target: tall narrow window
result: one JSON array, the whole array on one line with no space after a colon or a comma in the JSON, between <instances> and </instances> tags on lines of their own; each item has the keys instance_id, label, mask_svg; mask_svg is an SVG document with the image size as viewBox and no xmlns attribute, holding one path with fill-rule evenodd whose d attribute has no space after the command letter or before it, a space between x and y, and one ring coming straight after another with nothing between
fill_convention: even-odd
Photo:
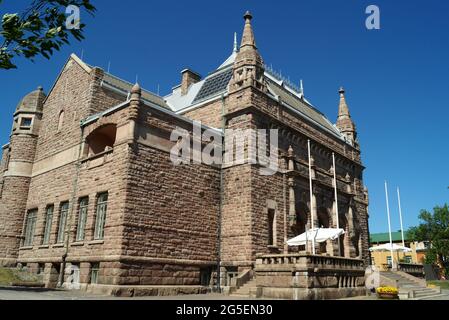
<instances>
[{"instance_id":1,"label":"tall narrow window","mask_svg":"<svg viewBox=\"0 0 449 320\"><path fill-rule=\"evenodd\" d=\"M32 246L33 244L37 214L37 210L30 210L27 214L25 226L25 231L24 246Z\"/></svg>"},{"instance_id":2,"label":"tall narrow window","mask_svg":"<svg viewBox=\"0 0 449 320\"><path fill-rule=\"evenodd\" d=\"M93 263L91 266L91 270L90 283L93 284L98 284L99 272L100 268L100 264L98 263Z\"/></svg>"},{"instance_id":3,"label":"tall narrow window","mask_svg":"<svg viewBox=\"0 0 449 320\"><path fill-rule=\"evenodd\" d=\"M88 202L88 198L86 197L81 199L80 200L79 205L78 224L77 226L76 241L83 241L85 237L85 227L87 219Z\"/></svg>"},{"instance_id":4,"label":"tall narrow window","mask_svg":"<svg viewBox=\"0 0 449 320\"><path fill-rule=\"evenodd\" d=\"M42 244L45 245L49 244L51 232L53 218L54 206L52 205L50 206L48 206L46 210L45 221L44 231L44 235Z\"/></svg>"},{"instance_id":5,"label":"tall narrow window","mask_svg":"<svg viewBox=\"0 0 449 320\"><path fill-rule=\"evenodd\" d=\"M60 217L59 222L57 239L57 243L63 243L65 239L65 232L68 214L69 204L68 202L65 202L61 204L60 211Z\"/></svg>"},{"instance_id":6,"label":"tall narrow window","mask_svg":"<svg viewBox=\"0 0 449 320\"><path fill-rule=\"evenodd\" d=\"M276 229L275 214L275 210L271 209L269 209L268 212L268 245L276 246Z\"/></svg>"},{"instance_id":7,"label":"tall narrow window","mask_svg":"<svg viewBox=\"0 0 449 320\"><path fill-rule=\"evenodd\" d=\"M94 237L95 240L99 240L104 238L104 228L106 216L107 206L108 197L108 193L103 193L98 196L96 214L96 219Z\"/></svg>"},{"instance_id":8,"label":"tall narrow window","mask_svg":"<svg viewBox=\"0 0 449 320\"><path fill-rule=\"evenodd\" d=\"M62 128L64 120L64 112L62 109L59 114L58 123L58 127L57 131L60 132Z\"/></svg>"}]
</instances>

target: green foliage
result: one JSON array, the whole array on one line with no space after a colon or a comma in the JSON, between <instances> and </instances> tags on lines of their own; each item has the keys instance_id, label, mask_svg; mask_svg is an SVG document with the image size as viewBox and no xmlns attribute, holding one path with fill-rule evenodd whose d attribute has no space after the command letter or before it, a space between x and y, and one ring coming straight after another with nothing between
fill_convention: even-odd
<instances>
[{"instance_id":1,"label":"green foliage","mask_svg":"<svg viewBox=\"0 0 449 320\"><path fill-rule=\"evenodd\" d=\"M89 0L34 0L29 8L26 12L20 15L17 13L7 13L3 15L1 23L0 36L3 40L0 49L0 69L11 69L16 67L12 60L16 57L21 56L33 60L34 57L41 55L48 59L55 51L59 51L64 44L68 44L71 37L79 41L84 40L83 32L86 24L80 23L78 29L68 29L66 25L67 16L66 9L69 5L73 5L85 10L92 15L96 10Z\"/></svg>"},{"instance_id":2,"label":"green foliage","mask_svg":"<svg viewBox=\"0 0 449 320\"><path fill-rule=\"evenodd\" d=\"M417 241L427 241L431 244L426 254L426 263L436 264L443 268L447 276L449 276L449 207L447 203L443 206L434 208L432 213L425 210L421 211L419 218L422 222L419 226L411 228L409 232L411 238Z\"/></svg>"},{"instance_id":3,"label":"green foliage","mask_svg":"<svg viewBox=\"0 0 449 320\"><path fill-rule=\"evenodd\" d=\"M41 282L39 276L37 276L33 274L26 271L22 271L17 269L5 268L0 268L0 286L9 286L14 284L15 283L37 283Z\"/></svg>"},{"instance_id":4,"label":"green foliage","mask_svg":"<svg viewBox=\"0 0 449 320\"><path fill-rule=\"evenodd\" d=\"M441 289L449 290L449 281L428 281L428 284L437 286L441 287Z\"/></svg>"}]
</instances>

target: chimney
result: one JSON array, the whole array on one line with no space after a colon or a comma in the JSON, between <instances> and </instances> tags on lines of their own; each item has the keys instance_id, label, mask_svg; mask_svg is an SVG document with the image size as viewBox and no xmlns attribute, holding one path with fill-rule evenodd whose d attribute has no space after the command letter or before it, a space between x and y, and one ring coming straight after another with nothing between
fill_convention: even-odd
<instances>
[{"instance_id":1,"label":"chimney","mask_svg":"<svg viewBox=\"0 0 449 320\"><path fill-rule=\"evenodd\" d=\"M188 92L189 87L193 84L199 82L201 79L201 75L193 71L188 69L185 69L181 71L182 76L181 89L181 95L183 96L187 94Z\"/></svg>"}]
</instances>

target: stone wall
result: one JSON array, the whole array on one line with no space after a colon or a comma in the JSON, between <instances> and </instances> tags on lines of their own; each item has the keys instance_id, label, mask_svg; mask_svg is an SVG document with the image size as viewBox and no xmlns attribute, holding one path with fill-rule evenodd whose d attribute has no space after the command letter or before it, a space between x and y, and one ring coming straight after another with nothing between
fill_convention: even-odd
<instances>
[{"instance_id":1,"label":"stone wall","mask_svg":"<svg viewBox=\"0 0 449 320\"><path fill-rule=\"evenodd\" d=\"M180 113L190 119L202 122L203 124L213 128L222 128L222 120L223 108L226 109L226 103L220 99L210 103L206 104L192 110L186 112Z\"/></svg>"},{"instance_id":2,"label":"stone wall","mask_svg":"<svg viewBox=\"0 0 449 320\"><path fill-rule=\"evenodd\" d=\"M192 131L192 124L175 120L163 113L143 107L138 121L138 142L132 144L129 150L130 154L126 179L127 183L124 223L124 255L133 257L136 263L124 265L125 271L121 280L121 284L160 285L198 285L200 280L200 269L215 267L217 262L219 195L219 172L218 168L201 164L188 164L174 165L171 160L169 151L175 142L168 141L171 132L177 125Z\"/></svg>"}]
</instances>

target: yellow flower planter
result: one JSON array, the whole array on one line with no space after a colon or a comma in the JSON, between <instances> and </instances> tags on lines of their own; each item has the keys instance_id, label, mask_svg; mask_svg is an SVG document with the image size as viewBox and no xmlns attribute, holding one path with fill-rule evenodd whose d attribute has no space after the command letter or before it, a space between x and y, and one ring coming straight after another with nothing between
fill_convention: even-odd
<instances>
[{"instance_id":1,"label":"yellow flower planter","mask_svg":"<svg viewBox=\"0 0 449 320\"><path fill-rule=\"evenodd\" d=\"M384 299L398 299L398 289L394 287L381 287L377 288L376 292L379 298Z\"/></svg>"}]
</instances>

